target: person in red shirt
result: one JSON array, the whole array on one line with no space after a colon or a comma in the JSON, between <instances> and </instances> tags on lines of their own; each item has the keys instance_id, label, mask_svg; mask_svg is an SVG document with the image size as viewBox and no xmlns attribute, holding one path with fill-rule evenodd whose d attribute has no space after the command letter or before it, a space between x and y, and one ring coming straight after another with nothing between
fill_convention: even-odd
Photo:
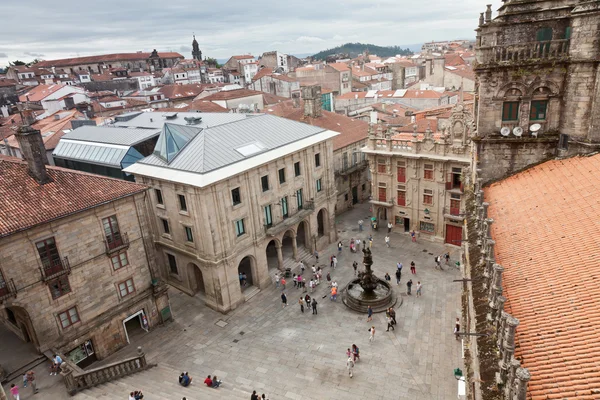
<instances>
[{"instance_id":1,"label":"person in red shirt","mask_svg":"<svg viewBox=\"0 0 600 400\"><path fill-rule=\"evenodd\" d=\"M207 375L209 376L204 380L204 382L208 387L212 387L213 383L211 377L211 375Z\"/></svg>"}]
</instances>

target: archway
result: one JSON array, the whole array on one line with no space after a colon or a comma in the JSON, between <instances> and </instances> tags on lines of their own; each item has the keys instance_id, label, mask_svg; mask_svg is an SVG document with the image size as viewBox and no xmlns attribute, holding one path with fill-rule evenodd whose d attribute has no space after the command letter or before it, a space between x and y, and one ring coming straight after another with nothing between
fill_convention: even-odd
<instances>
[{"instance_id":1,"label":"archway","mask_svg":"<svg viewBox=\"0 0 600 400\"><path fill-rule=\"evenodd\" d=\"M284 233L282 240L282 255L284 260L290 258L295 259L295 244L294 232L291 230L289 230Z\"/></svg>"},{"instance_id":2,"label":"archway","mask_svg":"<svg viewBox=\"0 0 600 400\"><path fill-rule=\"evenodd\" d=\"M329 234L328 217L328 211L324 208L320 210L319 211L317 215L318 232L318 236L321 237Z\"/></svg>"},{"instance_id":3,"label":"archway","mask_svg":"<svg viewBox=\"0 0 600 400\"><path fill-rule=\"evenodd\" d=\"M205 294L205 286L202 272L199 266L193 263L188 263L188 273L190 285L192 290L195 294L199 293Z\"/></svg>"},{"instance_id":4,"label":"archway","mask_svg":"<svg viewBox=\"0 0 600 400\"><path fill-rule=\"evenodd\" d=\"M301 221L298 226L296 235L296 239L298 248L299 248L303 247L307 249L309 248L310 238L308 235L309 233L308 225L306 221Z\"/></svg>"},{"instance_id":5,"label":"archway","mask_svg":"<svg viewBox=\"0 0 600 400\"><path fill-rule=\"evenodd\" d=\"M240 285L243 291L253 286L254 282L253 272L254 260L251 256L245 256L240 262L238 266L238 275L241 274L245 278L240 280Z\"/></svg>"},{"instance_id":6,"label":"archway","mask_svg":"<svg viewBox=\"0 0 600 400\"><path fill-rule=\"evenodd\" d=\"M267 265L269 270L274 269L278 269L282 266L279 265L278 253L277 248L278 242L274 239L267 244L266 251Z\"/></svg>"},{"instance_id":7,"label":"archway","mask_svg":"<svg viewBox=\"0 0 600 400\"><path fill-rule=\"evenodd\" d=\"M39 356L39 350L40 346L32 322L26 309L19 306L14 306L10 306L0 310L0 364L7 374L10 374L21 367L25 364L35 361ZM10 356L18 353L18 357Z\"/></svg>"},{"instance_id":8,"label":"archway","mask_svg":"<svg viewBox=\"0 0 600 400\"><path fill-rule=\"evenodd\" d=\"M383 207L379 207L377 213L377 222L379 226L384 226L383 224L387 225L387 208ZM382 221L386 221L385 223Z\"/></svg>"}]
</instances>

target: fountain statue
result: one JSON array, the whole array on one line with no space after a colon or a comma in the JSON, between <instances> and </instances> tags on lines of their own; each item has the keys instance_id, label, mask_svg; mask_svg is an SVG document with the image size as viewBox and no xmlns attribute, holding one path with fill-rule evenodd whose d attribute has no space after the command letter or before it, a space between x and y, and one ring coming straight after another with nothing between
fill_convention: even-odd
<instances>
[{"instance_id":1,"label":"fountain statue","mask_svg":"<svg viewBox=\"0 0 600 400\"><path fill-rule=\"evenodd\" d=\"M369 305L376 312L384 311L396 304L397 298L393 291L391 285L387 282L376 277L371 268L373 264L372 253L370 249L365 247L363 250L363 264L366 270L359 272L358 277L349 282L342 293L342 299L345 305L356 311L366 312Z\"/></svg>"}]
</instances>

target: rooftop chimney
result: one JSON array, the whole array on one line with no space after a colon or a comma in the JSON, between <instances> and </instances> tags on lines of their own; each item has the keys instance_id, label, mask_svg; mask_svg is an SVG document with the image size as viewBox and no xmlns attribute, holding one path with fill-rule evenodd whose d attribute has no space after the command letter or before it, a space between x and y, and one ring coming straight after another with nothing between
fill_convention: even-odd
<instances>
[{"instance_id":1,"label":"rooftop chimney","mask_svg":"<svg viewBox=\"0 0 600 400\"><path fill-rule=\"evenodd\" d=\"M32 110L27 109L22 111L22 115L23 125L21 125L15 134L15 136L19 144L20 150L24 158L27 162L29 175L31 176L41 185L52 182L51 178L47 173L46 167L49 163L47 157L46 152L40 131L31 127L32 117L35 122L35 117Z\"/></svg>"},{"instance_id":2,"label":"rooftop chimney","mask_svg":"<svg viewBox=\"0 0 600 400\"><path fill-rule=\"evenodd\" d=\"M307 117L317 118L322 115L321 94L321 85L313 85L300 88L302 92L302 97L304 101L304 116Z\"/></svg>"}]
</instances>

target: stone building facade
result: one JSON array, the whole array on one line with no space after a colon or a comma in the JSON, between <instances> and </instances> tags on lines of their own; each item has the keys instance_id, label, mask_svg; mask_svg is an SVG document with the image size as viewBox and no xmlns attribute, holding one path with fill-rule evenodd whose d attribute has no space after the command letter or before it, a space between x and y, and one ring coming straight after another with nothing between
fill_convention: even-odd
<instances>
[{"instance_id":1,"label":"stone building facade","mask_svg":"<svg viewBox=\"0 0 600 400\"><path fill-rule=\"evenodd\" d=\"M596 1L562 0L564 1L504 2L493 20L491 6L480 17L477 32L476 54L477 132L475 139L475 156L484 183L492 181L558 155L582 153L597 151L600 138L599 65L600 49L597 44L600 39L600 4Z\"/></svg>"},{"instance_id":2,"label":"stone building facade","mask_svg":"<svg viewBox=\"0 0 600 400\"><path fill-rule=\"evenodd\" d=\"M147 186L55 167L45 167L43 162L31 162L29 158L45 154L34 150L24 152L28 164L13 158L1 157L0 198L0 255L0 322L23 340L32 342L38 351L59 351L81 366L106 357L131 341L133 336L153 328L170 316L166 285L158 283L148 228L144 215ZM39 131L32 131L41 141ZM36 142L33 138L30 142L35 147Z\"/></svg>"},{"instance_id":3,"label":"stone building facade","mask_svg":"<svg viewBox=\"0 0 600 400\"><path fill-rule=\"evenodd\" d=\"M269 115L247 117L240 120L240 114L219 114L214 118L239 118L233 122L222 120L219 126L215 121L199 135L186 126L166 125L153 155L129 167L126 171L135 175L136 181L153 187L152 195L148 197L148 214L152 217L156 253L164 266L161 273L171 285L191 295L200 293L209 307L224 312L234 309L259 289L269 286L276 271L296 265L299 260L309 258L314 250L320 250L336 240L334 213L336 198L333 171L333 138L337 133ZM168 140L169 132L186 130L189 143L173 157L161 158L161 144ZM202 152L215 158L203 161L203 170L197 165L187 164L185 160L200 159ZM241 285L240 274L246 274L246 285ZM299 140L290 141L291 134ZM243 139L236 132L244 132Z\"/></svg>"},{"instance_id":4,"label":"stone building facade","mask_svg":"<svg viewBox=\"0 0 600 400\"><path fill-rule=\"evenodd\" d=\"M391 131L384 131L380 124L376 129L371 129L366 147L361 150L366 154L371 174L373 215L377 217L379 228L384 230L389 221L394 225L394 230L401 232L417 231L420 237L460 246L462 239L462 230L465 212L464 185L464 177L470 169L470 152L473 117L460 102L454 108L446 127L438 134L428 129L424 135L419 135L416 131L412 134L399 134L393 135Z\"/></svg>"}]
</instances>

